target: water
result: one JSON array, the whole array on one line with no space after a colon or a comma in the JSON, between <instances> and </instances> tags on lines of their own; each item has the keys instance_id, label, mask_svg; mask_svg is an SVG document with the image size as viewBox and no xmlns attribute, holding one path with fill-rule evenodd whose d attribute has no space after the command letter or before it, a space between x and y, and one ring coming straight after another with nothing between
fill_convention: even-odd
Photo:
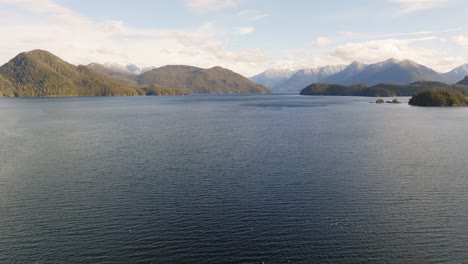
<instances>
[{"instance_id":1,"label":"water","mask_svg":"<svg viewBox=\"0 0 468 264\"><path fill-rule=\"evenodd\" d=\"M308 97L281 95L217 96L103 98L0 99L0 263L7 263L274 263L361 263L463 263L468 259L468 147L468 108L419 108L406 105L370 105L371 98L343 97Z\"/></svg>"}]
</instances>

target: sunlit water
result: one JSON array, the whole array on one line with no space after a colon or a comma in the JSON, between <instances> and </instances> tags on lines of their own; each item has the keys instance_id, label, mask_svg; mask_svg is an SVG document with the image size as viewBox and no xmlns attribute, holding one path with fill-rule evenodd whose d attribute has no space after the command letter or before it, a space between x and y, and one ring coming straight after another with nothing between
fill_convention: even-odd
<instances>
[{"instance_id":1,"label":"sunlit water","mask_svg":"<svg viewBox=\"0 0 468 264\"><path fill-rule=\"evenodd\" d=\"M0 98L0 263L51 263L130 263L141 262L164 263L356 263L363 262L386 263L464 263L468 257L468 108L421 108L400 104L370 104L372 98L330 97L306 97L282 95L259 95L245 96L226 95L220 96L89 98L19 99Z\"/></svg>"}]
</instances>

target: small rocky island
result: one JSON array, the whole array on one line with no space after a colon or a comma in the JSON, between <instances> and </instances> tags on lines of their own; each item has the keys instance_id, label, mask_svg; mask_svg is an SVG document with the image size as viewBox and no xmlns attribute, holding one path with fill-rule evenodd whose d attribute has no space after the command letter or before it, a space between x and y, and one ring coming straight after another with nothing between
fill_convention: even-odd
<instances>
[{"instance_id":1,"label":"small rocky island","mask_svg":"<svg viewBox=\"0 0 468 264\"><path fill-rule=\"evenodd\" d=\"M385 101L384 99L380 98L376 100L375 103L379 104L388 103L393 104L397 104L402 103L396 98L395 98L391 101Z\"/></svg>"},{"instance_id":2,"label":"small rocky island","mask_svg":"<svg viewBox=\"0 0 468 264\"><path fill-rule=\"evenodd\" d=\"M444 89L439 89L435 88L433 89L429 89L418 93L414 95L409 101L409 105L420 106L468 106L468 99L461 93L457 91Z\"/></svg>"}]
</instances>

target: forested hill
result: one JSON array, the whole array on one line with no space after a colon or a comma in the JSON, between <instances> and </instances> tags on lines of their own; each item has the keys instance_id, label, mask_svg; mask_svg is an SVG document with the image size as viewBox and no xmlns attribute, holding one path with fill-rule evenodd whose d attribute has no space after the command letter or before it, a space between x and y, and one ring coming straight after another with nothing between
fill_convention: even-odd
<instances>
[{"instance_id":1,"label":"forested hill","mask_svg":"<svg viewBox=\"0 0 468 264\"><path fill-rule=\"evenodd\" d=\"M138 91L130 87L118 84L113 80L85 66L75 66L64 61L58 57L46 51L40 50L33 50L33 51L21 53L4 65L0 67L0 73L12 86L9 88L2 85L0 88L4 96L101 96L124 95L138 95Z\"/></svg>"},{"instance_id":2,"label":"forested hill","mask_svg":"<svg viewBox=\"0 0 468 264\"><path fill-rule=\"evenodd\" d=\"M218 67L203 69L185 66L189 71L180 70L177 66L168 66L159 68L141 75L121 74L116 74L111 71L95 65L89 66L75 66L44 50L35 50L21 53L0 67L0 96L33 97L80 96L123 96L146 95L175 95L195 93L267 93L271 90L254 83L242 76L229 70Z\"/></svg>"},{"instance_id":3,"label":"forested hill","mask_svg":"<svg viewBox=\"0 0 468 264\"><path fill-rule=\"evenodd\" d=\"M14 96L15 90L12 83L6 78L4 76L0 75L0 96Z\"/></svg>"},{"instance_id":4,"label":"forested hill","mask_svg":"<svg viewBox=\"0 0 468 264\"><path fill-rule=\"evenodd\" d=\"M218 66L212 68L206 69L185 65L169 65L153 69L145 72L139 75L117 69L101 64L93 63L88 66L120 83L143 87L155 85L160 86L169 87L177 89L186 89L194 93L269 93L271 91L263 86L255 83L241 75L230 70Z\"/></svg>"},{"instance_id":5,"label":"forested hill","mask_svg":"<svg viewBox=\"0 0 468 264\"><path fill-rule=\"evenodd\" d=\"M227 69L220 67L215 67L207 69L183 65L170 65L148 71L140 75L137 80L140 86L153 85L159 85L176 88L186 88L196 93L269 93L270 90L261 85L255 83L241 75Z\"/></svg>"},{"instance_id":6,"label":"forested hill","mask_svg":"<svg viewBox=\"0 0 468 264\"><path fill-rule=\"evenodd\" d=\"M466 96L457 91L444 89L431 88L418 93L414 95L409 101L409 105L420 106L443 106L447 107L458 106L468 106L468 100Z\"/></svg>"},{"instance_id":7,"label":"forested hill","mask_svg":"<svg viewBox=\"0 0 468 264\"><path fill-rule=\"evenodd\" d=\"M449 85L441 82L425 81L419 81L407 85L391 84L378 84L373 86L361 85L353 85L349 86L336 84L316 83L309 85L300 92L301 95L326 95L349 96L360 96L381 97L404 96L410 96L416 93L433 88L438 88L458 91L465 95L468 95L468 86L458 83L459 84Z\"/></svg>"}]
</instances>

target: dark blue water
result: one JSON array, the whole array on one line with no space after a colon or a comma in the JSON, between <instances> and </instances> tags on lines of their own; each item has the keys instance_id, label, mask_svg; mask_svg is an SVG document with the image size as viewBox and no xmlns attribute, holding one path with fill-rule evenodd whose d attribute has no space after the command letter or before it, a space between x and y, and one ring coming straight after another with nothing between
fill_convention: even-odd
<instances>
[{"instance_id":1,"label":"dark blue water","mask_svg":"<svg viewBox=\"0 0 468 264\"><path fill-rule=\"evenodd\" d=\"M417 108L406 104L392 105L369 104L370 98L330 97L307 97L278 95L219 96L25 99L0 98L0 263L277 263L464 263L468 258L468 108Z\"/></svg>"}]
</instances>

